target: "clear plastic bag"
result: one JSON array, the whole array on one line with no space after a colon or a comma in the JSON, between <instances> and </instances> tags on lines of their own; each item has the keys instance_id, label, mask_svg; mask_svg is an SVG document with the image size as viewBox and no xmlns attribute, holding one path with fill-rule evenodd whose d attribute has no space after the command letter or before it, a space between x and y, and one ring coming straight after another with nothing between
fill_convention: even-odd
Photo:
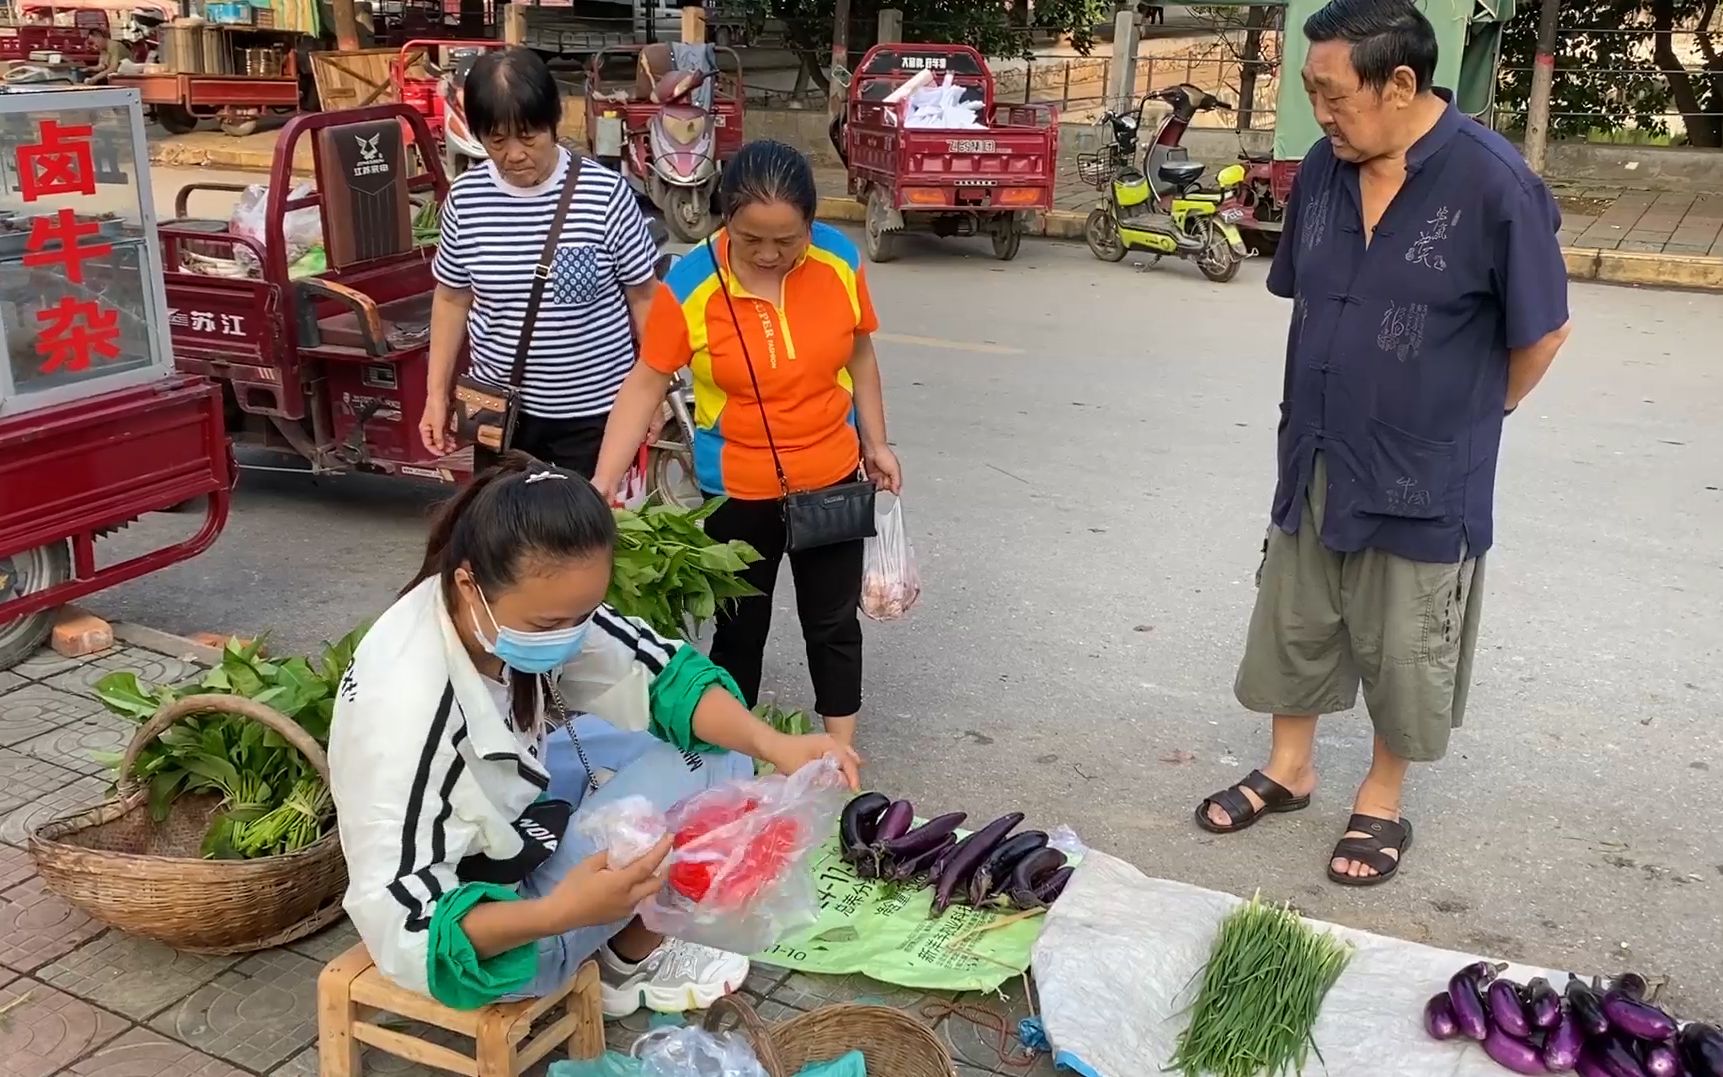
<instances>
[{"instance_id":1,"label":"clear plastic bag","mask_svg":"<svg viewBox=\"0 0 1723 1077\"><path fill-rule=\"evenodd\" d=\"M713 1034L697 1026L654 1029L636 1041L632 1052L642 1062L641 1077L769 1077L746 1038L734 1033Z\"/></svg>"},{"instance_id":2,"label":"clear plastic bag","mask_svg":"<svg viewBox=\"0 0 1723 1077\"><path fill-rule=\"evenodd\" d=\"M666 884L637 910L643 922L651 931L745 955L770 948L787 932L814 922L819 908L807 865L812 852L831 835L834 819L850 795L836 760L828 758L806 766L791 776L773 775L716 786L677 803L659 821L644 815L627 798L582 816L580 831L611 852L613 863L626 863L628 850L636 856L667 829L674 835L674 846L663 867Z\"/></svg>"},{"instance_id":3,"label":"clear plastic bag","mask_svg":"<svg viewBox=\"0 0 1723 1077\"><path fill-rule=\"evenodd\" d=\"M622 867L632 863L658 843L666 832L666 819L645 796L632 795L597 807L575 816L575 831L590 840L601 850L608 851L611 867Z\"/></svg>"},{"instance_id":4,"label":"clear plastic bag","mask_svg":"<svg viewBox=\"0 0 1723 1077\"><path fill-rule=\"evenodd\" d=\"M268 186L260 184L246 186L236 203L229 222L229 232L251 239L267 250L266 217ZM288 212L283 223L283 236L287 248L286 261L290 266L298 262L313 248L321 246L323 240L320 208L313 206ZM234 259L252 275L258 275L261 271L254 254L242 247L235 247ZM314 193L315 187L309 183L300 183L289 194L290 199L302 198Z\"/></svg>"},{"instance_id":5,"label":"clear plastic bag","mask_svg":"<svg viewBox=\"0 0 1723 1077\"><path fill-rule=\"evenodd\" d=\"M864 543L864 571L860 608L865 615L876 621L892 621L904 616L917 604L921 591L919 572L903 519L901 499L887 495L876 501L876 535Z\"/></svg>"}]
</instances>

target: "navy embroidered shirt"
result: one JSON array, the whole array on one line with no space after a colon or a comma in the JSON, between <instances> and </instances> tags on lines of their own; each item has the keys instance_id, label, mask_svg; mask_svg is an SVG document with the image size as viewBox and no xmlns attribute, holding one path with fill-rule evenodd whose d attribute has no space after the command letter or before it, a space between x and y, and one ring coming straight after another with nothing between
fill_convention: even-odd
<instances>
[{"instance_id":1,"label":"navy embroidered shirt","mask_svg":"<svg viewBox=\"0 0 1723 1077\"><path fill-rule=\"evenodd\" d=\"M1457 111L1447 91L1437 91L1451 103L1439 121L1406 155L1406 179L1365 244L1358 166L1336 159L1326 138L1312 147L1299 170L1268 281L1269 291L1294 301L1287 347L1273 522L1289 534L1297 531L1317 451L1325 454L1329 487L1321 541L1337 553L1376 548L1416 561L1452 562L1483 553L1491 546L1493 489L1506 400L1509 350L1535 343L1568 321L1566 269L1557 238L1559 211L1546 187L1505 139Z\"/></svg>"}]
</instances>

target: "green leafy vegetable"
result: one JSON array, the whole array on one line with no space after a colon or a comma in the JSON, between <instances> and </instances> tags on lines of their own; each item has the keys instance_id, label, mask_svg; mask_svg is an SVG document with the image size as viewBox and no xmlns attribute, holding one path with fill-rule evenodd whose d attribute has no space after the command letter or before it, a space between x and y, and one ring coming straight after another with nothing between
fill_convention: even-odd
<instances>
[{"instance_id":1,"label":"green leafy vegetable","mask_svg":"<svg viewBox=\"0 0 1723 1077\"><path fill-rule=\"evenodd\" d=\"M158 822L165 819L178 796L211 793L221 797L221 808L205 837L201 853L210 858L247 858L280 854L307 846L323 835L333 816L333 804L325 785L302 755L276 732L235 714L215 713L183 719L139 751L133 776L148 788L150 813ZM141 725L165 705L190 695L218 693L239 695L270 706L298 724L321 745L327 745L337 691L365 629L364 625L326 647L315 662L298 656L278 661L263 657L261 640L246 644L229 640L219 664L188 683L170 686L145 686L130 672L112 673L95 684L96 695L108 709ZM102 761L117 771L121 757L104 754Z\"/></svg>"},{"instance_id":2,"label":"green leafy vegetable","mask_svg":"<svg viewBox=\"0 0 1723 1077\"><path fill-rule=\"evenodd\" d=\"M773 699L764 699L754 708L753 713L778 732L793 736L807 735L813 731L812 723L804 711L780 708ZM772 773L774 769L770 764L757 760L755 766L756 776Z\"/></svg>"},{"instance_id":3,"label":"green leafy vegetable","mask_svg":"<svg viewBox=\"0 0 1723 1077\"><path fill-rule=\"evenodd\" d=\"M740 573L761 556L744 541L714 542L699 525L724 499L712 499L696 510L652 503L638 511L616 509L618 536L607 602L622 614L641 619L662 635L692 639L698 632L700 625L714 617L721 604L761 593L740 578Z\"/></svg>"},{"instance_id":4,"label":"green leafy vegetable","mask_svg":"<svg viewBox=\"0 0 1723 1077\"><path fill-rule=\"evenodd\" d=\"M1229 915L1220 928L1187 1029L1179 1037L1176 1054L1166 1067L1191 1077L1206 1073L1219 1077L1253 1077L1302 1072L1314 1043L1311 1033L1324 997L1350 960L1351 947L1309 927L1291 906L1264 904L1258 895Z\"/></svg>"}]
</instances>

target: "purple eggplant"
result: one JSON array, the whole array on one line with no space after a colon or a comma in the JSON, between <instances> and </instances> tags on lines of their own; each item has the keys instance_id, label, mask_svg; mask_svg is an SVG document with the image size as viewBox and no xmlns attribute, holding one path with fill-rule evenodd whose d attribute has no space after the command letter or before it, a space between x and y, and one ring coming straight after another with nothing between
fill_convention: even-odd
<instances>
[{"instance_id":1,"label":"purple eggplant","mask_svg":"<svg viewBox=\"0 0 1723 1077\"><path fill-rule=\"evenodd\" d=\"M929 850L943 845L946 838L952 836L955 830L966 818L965 813L955 812L939 816L922 825L894 838L878 840L875 846L876 852L882 860L897 861L918 857Z\"/></svg>"},{"instance_id":2,"label":"purple eggplant","mask_svg":"<svg viewBox=\"0 0 1723 1077\"><path fill-rule=\"evenodd\" d=\"M965 838L954 848L935 862L936 892L931 911L933 917L939 916L949 907L960 888L967 884L970 877L993 850L1024 817L1022 813L1014 812L1003 816Z\"/></svg>"},{"instance_id":3,"label":"purple eggplant","mask_svg":"<svg viewBox=\"0 0 1723 1077\"><path fill-rule=\"evenodd\" d=\"M1044 847L1033 851L1019 860L1012 869L1006 892L1015 892L1023 890L1033 890L1055 872L1066 865L1067 859L1064 853L1056 849Z\"/></svg>"},{"instance_id":4,"label":"purple eggplant","mask_svg":"<svg viewBox=\"0 0 1723 1077\"><path fill-rule=\"evenodd\" d=\"M1024 911L1049 907L1060 896L1074 871L1074 867L1064 866L1047 875L1040 883L1032 887L1009 889L1007 893L1011 906Z\"/></svg>"},{"instance_id":5,"label":"purple eggplant","mask_svg":"<svg viewBox=\"0 0 1723 1077\"><path fill-rule=\"evenodd\" d=\"M1600 1036L1609 1031L1610 1025L1602 1005L1602 999L1597 992L1576 977L1566 984L1565 993L1570 1013L1587 1037Z\"/></svg>"},{"instance_id":6,"label":"purple eggplant","mask_svg":"<svg viewBox=\"0 0 1723 1077\"><path fill-rule=\"evenodd\" d=\"M1677 1028L1676 1022L1656 1006L1632 998L1614 989L1604 995L1602 1002L1602 1011L1611 1028L1638 1039L1654 1042L1666 1041L1675 1035Z\"/></svg>"},{"instance_id":7,"label":"purple eggplant","mask_svg":"<svg viewBox=\"0 0 1723 1077\"><path fill-rule=\"evenodd\" d=\"M844 808L840 817L840 849L844 861L855 863L875 837L875 831L880 817L890 804L889 798L877 792L866 792L852 799Z\"/></svg>"},{"instance_id":8,"label":"purple eggplant","mask_svg":"<svg viewBox=\"0 0 1723 1077\"><path fill-rule=\"evenodd\" d=\"M1483 1040L1489 1031L1482 995L1483 986L1494 980L1505 964L1500 966L1481 961L1467 966L1454 974L1449 981L1448 992L1457 1026L1462 1034L1474 1040Z\"/></svg>"},{"instance_id":9,"label":"purple eggplant","mask_svg":"<svg viewBox=\"0 0 1723 1077\"><path fill-rule=\"evenodd\" d=\"M1542 1074L1546 1072L1538 1047L1510 1034L1499 1025L1490 1029L1482 1042L1484 1052L1501 1066L1520 1074Z\"/></svg>"},{"instance_id":10,"label":"purple eggplant","mask_svg":"<svg viewBox=\"0 0 1723 1077\"><path fill-rule=\"evenodd\" d=\"M1542 1052L1542 1058L1546 1070L1553 1073L1567 1072L1576 1066L1585 1042L1583 1032L1571 1016L1558 1012L1557 1022L1546 1032Z\"/></svg>"},{"instance_id":11,"label":"purple eggplant","mask_svg":"<svg viewBox=\"0 0 1723 1077\"><path fill-rule=\"evenodd\" d=\"M1660 1044L1649 1047L1643 1054L1643 1067L1651 1077L1681 1077L1681 1064L1675 1050L1667 1044Z\"/></svg>"},{"instance_id":12,"label":"purple eggplant","mask_svg":"<svg viewBox=\"0 0 1723 1077\"><path fill-rule=\"evenodd\" d=\"M884 873L886 878L901 882L912 880L925 873L932 865L938 857L955 845L957 840L954 835L946 835L943 844L937 845L912 858L894 861Z\"/></svg>"},{"instance_id":13,"label":"purple eggplant","mask_svg":"<svg viewBox=\"0 0 1723 1077\"><path fill-rule=\"evenodd\" d=\"M1612 1071L1605 1066L1594 1049L1588 1045L1580 1053L1573 1068L1578 1077L1614 1077Z\"/></svg>"},{"instance_id":14,"label":"purple eggplant","mask_svg":"<svg viewBox=\"0 0 1723 1077\"><path fill-rule=\"evenodd\" d=\"M914 821L913 805L908 800L898 800L892 802L881 815L871 843L876 846L902 836L910 830Z\"/></svg>"},{"instance_id":15,"label":"purple eggplant","mask_svg":"<svg viewBox=\"0 0 1723 1077\"><path fill-rule=\"evenodd\" d=\"M1042 905L1050 906L1060 897L1074 873L1075 867L1067 866L1057 870L1035 889L1035 896Z\"/></svg>"},{"instance_id":16,"label":"purple eggplant","mask_svg":"<svg viewBox=\"0 0 1723 1077\"><path fill-rule=\"evenodd\" d=\"M1614 1033L1591 1039L1588 1045L1596 1050L1598 1060L1613 1077L1649 1077L1630 1041Z\"/></svg>"},{"instance_id":17,"label":"purple eggplant","mask_svg":"<svg viewBox=\"0 0 1723 1077\"><path fill-rule=\"evenodd\" d=\"M1690 1077L1723 1077L1723 1033L1716 1026L1700 1022L1690 1022L1677 1033L1676 1042L1679 1055Z\"/></svg>"},{"instance_id":18,"label":"purple eggplant","mask_svg":"<svg viewBox=\"0 0 1723 1077\"><path fill-rule=\"evenodd\" d=\"M1516 1038L1524 1039L1532 1034L1533 1027L1521 998L1519 985L1505 979L1496 979L1490 983L1486 991L1486 999L1489 1015L1495 1025Z\"/></svg>"},{"instance_id":19,"label":"purple eggplant","mask_svg":"<svg viewBox=\"0 0 1723 1077\"><path fill-rule=\"evenodd\" d=\"M1444 1041L1456 1038L1459 1034L1453 1010L1447 993L1443 992L1430 997L1424 1009L1424 1022L1426 1030L1431 1038Z\"/></svg>"},{"instance_id":20,"label":"purple eggplant","mask_svg":"<svg viewBox=\"0 0 1723 1077\"><path fill-rule=\"evenodd\" d=\"M1541 976L1528 981L1522 992L1522 998L1529 1018L1534 1027L1546 1029L1554 1027L1561 1017L1561 999L1546 979Z\"/></svg>"},{"instance_id":21,"label":"purple eggplant","mask_svg":"<svg viewBox=\"0 0 1723 1077\"><path fill-rule=\"evenodd\" d=\"M1040 831L1026 831L1013 835L998 845L987 855L971 877L968 889L970 904L979 908L1009 883L1012 870L1020 859L1046 846L1048 839L1047 833Z\"/></svg>"}]
</instances>

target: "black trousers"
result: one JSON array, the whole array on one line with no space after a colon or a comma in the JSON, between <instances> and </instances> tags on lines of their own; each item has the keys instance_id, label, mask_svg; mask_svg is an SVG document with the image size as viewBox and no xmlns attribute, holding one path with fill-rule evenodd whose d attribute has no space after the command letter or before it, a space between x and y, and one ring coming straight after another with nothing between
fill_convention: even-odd
<instances>
[{"instance_id":1,"label":"black trousers","mask_svg":"<svg viewBox=\"0 0 1723 1077\"><path fill-rule=\"evenodd\" d=\"M788 554L818 715L844 718L858 713L861 707L863 640L858 614L863 568L863 541L857 541ZM729 499L706 520L705 532L716 541L745 540L763 556L741 575L763 594L737 601L731 609L718 614L710 658L734 677L750 708L758 703L764 653L773 610L773 592L785 551L786 533L780 501L749 501Z\"/></svg>"},{"instance_id":2,"label":"black trousers","mask_svg":"<svg viewBox=\"0 0 1723 1077\"><path fill-rule=\"evenodd\" d=\"M594 473L609 414L583 418L567 419L538 417L522 413L517 421L512 448L525 452L544 462L573 472L590 479ZM495 455L481 448L475 448L475 471L481 470L495 462Z\"/></svg>"}]
</instances>

